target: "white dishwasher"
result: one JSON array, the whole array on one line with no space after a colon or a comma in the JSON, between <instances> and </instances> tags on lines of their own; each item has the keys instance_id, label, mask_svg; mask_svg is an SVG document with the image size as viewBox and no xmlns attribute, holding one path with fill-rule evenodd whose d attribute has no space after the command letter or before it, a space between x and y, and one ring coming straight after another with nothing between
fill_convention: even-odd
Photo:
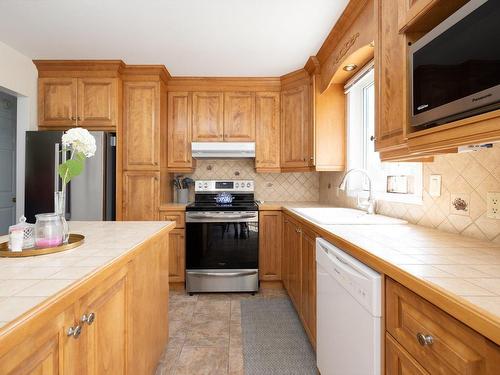
<instances>
[{"instance_id":1,"label":"white dishwasher","mask_svg":"<svg viewBox=\"0 0 500 375\"><path fill-rule=\"evenodd\" d=\"M321 238L316 239L317 291L317 367L322 375L381 375L381 313L382 309L381 290L381 275L348 254Z\"/></svg>"}]
</instances>

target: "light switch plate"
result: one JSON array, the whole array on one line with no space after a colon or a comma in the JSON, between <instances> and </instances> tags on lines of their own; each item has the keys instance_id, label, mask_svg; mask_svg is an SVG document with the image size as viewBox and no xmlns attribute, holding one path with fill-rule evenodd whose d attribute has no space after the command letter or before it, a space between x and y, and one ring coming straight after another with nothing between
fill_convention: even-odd
<instances>
[{"instance_id":1,"label":"light switch plate","mask_svg":"<svg viewBox=\"0 0 500 375\"><path fill-rule=\"evenodd\" d=\"M498 192L488 192L487 195L487 217L493 219L500 219L500 193Z\"/></svg>"},{"instance_id":2,"label":"light switch plate","mask_svg":"<svg viewBox=\"0 0 500 375\"><path fill-rule=\"evenodd\" d=\"M441 175L430 175L429 182L429 193L431 197L440 197L441 195L441 182L442 178Z\"/></svg>"}]
</instances>

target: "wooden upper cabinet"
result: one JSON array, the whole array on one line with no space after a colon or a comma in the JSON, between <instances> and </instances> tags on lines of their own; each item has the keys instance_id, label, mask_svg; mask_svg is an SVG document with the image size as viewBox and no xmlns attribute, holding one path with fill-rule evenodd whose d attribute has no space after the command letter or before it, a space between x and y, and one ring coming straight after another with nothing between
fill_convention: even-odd
<instances>
[{"instance_id":1,"label":"wooden upper cabinet","mask_svg":"<svg viewBox=\"0 0 500 375\"><path fill-rule=\"evenodd\" d=\"M78 107L77 122L79 126L86 127L103 127L108 128L117 126L118 102L118 78L79 78L78 81L77 99Z\"/></svg>"},{"instance_id":2,"label":"wooden upper cabinet","mask_svg":"<svg viewBox=\"0 0 500 375\"><path fill-rule=\"evenodd\" d=\"M38 100L39 126L44 127L56 127L61 128L77 126L88 128L104 128L111 129L117 126L119 106L118 78L87 78L56 77L52 78L39 78Z\"/></svg>"},{"instance_id":3,"label":"wooden upper cabinet","mask_svg":"<svg viewBox=\"0 0 500 375\"><path fill-rule=\"evenodd\" d=\"M201 142L214 141L223 141L223 105L224 100L223 93L219 92L194 92L192 95L192 125L193 141Z\"/></svg>"},{"instance_id":4,"label":"wooden upper cabinet","mask_svg":"<svg viewBox=\"0 0 500 375\"><path fill-rule=\"evenodd\" d=\"M87 374L125 374L126 362L126 315L127 311L126 304L126 271L122 270L103 282L79 302L81 307L79 320L82 325L82 336L78 339L83 341L87 348L82 351L87 358L80 358L80 362L84 362L87 367Z\"/></svg>"},{"instance_id":5,"label":"wooden upper cabinet","mask_svg":"<svg viewBox=\"0 0 500 375\"><path fill-rule=\"evenodd\" d=\"M262 92L256 94L256 108L255 112L256 124L256 155L255 166L257 170L263 172L276 171L280 171L280 94L276 92Z\"/></svg>"},{"instance_id":6,"label":"wooden upper cabinet","mask_svg":"<svg viewBox=\"0 0 500 375\"><path fill-rule=\"evenodd\" d=\"M310 94L309 85L304 84L300 86L282 91L282 95L281 104L282 108L281 119L281 168L298 168L310 166L313 160L312 153L312 134L310 124Z\"/></svg>"},{"instance_id":7,"label":"wooden upper cabinet","mask_svg":"<svg viewBox=\"0 0 500 375\"><path fill-rule=\"evenodd\" d=\"M38 117L39 126L50 126L54 127L75 126L77 118L77 78L70 78L62 77L60 78L40 78L38 81Z\"/></svg>"},{"instance_id":8,"label":"wooden upper cabinet","mask_svg":"<svg viewBox=\"0 0 500 375\"><path fill-rule=\"evenodd\" d=\"M407 119L406 82L406 35L399 34L398 25L399 10L392 0L376 0L375 2L378 31L375 54L375 82L376 114L375 145L377 151L389 150L400 147L405 144L404 131Z\"/></svg>"},{"instance_id":9,"label":"wooden upper cabinet","mask_svg":"<svg viewBox=\"0 0 500 375\"><path fill-rule=\"evenodd\" d=\"M191 145L192 128L191 119L192 104L191 99L191 94L187 92L168 92L168 137L167 143L168 161L168 166L169 170L181 170L185 168L192 168Z\"/></svg>"},{"instance_id":10,"label":"wooden upper cabinet","mask_svg":"<svg viewBox=\"0 0 500 375\"><path fill-rule=\"evenodd\" d=\"M124 82L123 130L123 158L125 170L159 170L160 152L160 82Z\"/></svg>"},{"instance_id":11,"label":"wooden upper cabinet","mask_svg":"<svg viewBox=\"0 0 500 375\"><path fill-rule=\"evenodd\" d=\"M158 220L159 214L158 210L159 202L159 173L147 171L128 171L124 172L123 183L123 220L136 220L141 221Z\"/></svg>"},{"instance_id":12,"label":"wooden upper cabinet","mask_svg":"<svg viewBox=\"0 0 500 375\"><path fill-rule=\"evenodd\" d=\"M255 141L255 93L251 92L226 92L224 95L224 127L223 131L224 135L224 141L229 141L244 142Z\"/></svg>"},{"instance_id":13,"label":"wooden upper cabinet","mask_svg":"<svg viewBox=\"0 0 500 375\"><path fill-rule=\"evenodd\" d=\"M259 276L260 280L269 281L279 281L282 277L282 257L281 253L282 245L282 213L279 211L259 211Z\"/></svg>"}]
</instances>

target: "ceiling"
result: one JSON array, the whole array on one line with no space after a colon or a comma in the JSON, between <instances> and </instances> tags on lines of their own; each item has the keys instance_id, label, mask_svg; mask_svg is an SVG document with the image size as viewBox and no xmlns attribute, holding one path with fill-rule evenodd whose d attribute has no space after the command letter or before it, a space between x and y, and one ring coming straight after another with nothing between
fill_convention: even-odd
<instances>
[{"instance_id":1,"label":"ceiling","mask_svg":"<svg viewBox=\"0 0 500 375\"><path fill-rule=\"evenodd\" d=\"M309 56L315 55L326 37L350 0L9 0L0 0L0 40L33 59L121 59L130 64L164 64L173 76L279 76L303 67Z\"/></svg>"}]
</instances>

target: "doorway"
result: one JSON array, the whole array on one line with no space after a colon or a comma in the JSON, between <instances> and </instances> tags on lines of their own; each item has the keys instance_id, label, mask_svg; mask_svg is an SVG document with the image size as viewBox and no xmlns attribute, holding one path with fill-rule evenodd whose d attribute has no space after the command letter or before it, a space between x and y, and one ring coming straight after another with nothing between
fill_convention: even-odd
<instances>
[{"instance_id":1,"label":"doorway","mask_svg":"<svg viewBox=\"0 0 500 375\"><path fill-rule=\"evenodd\" d=\"M0 235L8 233L8 227L16 222L16 138L17 116L17 98L6 93L0 91Z\"/></svg>"}]
</instances>

